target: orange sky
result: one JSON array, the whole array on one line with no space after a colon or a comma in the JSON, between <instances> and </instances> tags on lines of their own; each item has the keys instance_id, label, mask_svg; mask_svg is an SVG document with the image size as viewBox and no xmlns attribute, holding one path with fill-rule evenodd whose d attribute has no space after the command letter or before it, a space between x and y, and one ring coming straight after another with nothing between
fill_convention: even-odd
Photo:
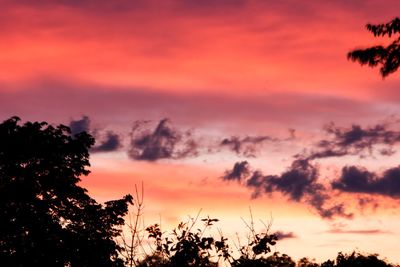
<instances>
[{"instance_id":1,"label":"orange sky","mask_svg":"<svg viewBox=\"0 0 400 267\"><path fill-rule=\"evenodd\" d=\"M395 17L400 7L399 1L294 1L221 0L113 1L18 1L0 0L2 7L0 45L0 115L3 120L16 114L24 120L38 120L67 124L86 115L90 120L90 129L100 144L109 130L120 136L121 143L117 151L91 154L92 174L81 182L100 202L132 192L134 185L144 182L147 220L151 223L161 216L170 227L189 214L194 216L201 207L204 213L220 218L223 227L232 234L243 229L240 218L248 215L248 206L252 207L256 217L266 220L274 218L273 229L294 233L296 237L278 242L277 250L295 257L307 256L322 260L333 257L340 251L376 252L393 261L400 262L400 255L394 250L400 237L397 225L399 218L399 195L371 191L362 193L332 191L335 197L326 204L340 200L355 214L353 219L339 218L323 219L306 200L294 201L282 190L252 198L253 190L243 182L225 181L221 178L237 162L248 161L252 172L259 169L265 175L279 175L289 168L296 154L311 153L319 141L328 138L323 127L331 122L345 130L357 123L365 128L384 123L392 132L399 128L400 79L397 72L382 80L377 69L362 67L347 60L346 53L355 48L389 41L376 39L364 29L364 24L385 22ZM178 154L168 158L141 159L126 155L132 147L134 121L150 120L143 125L143 134L153 131L162 118L170 118L170 129L182 137L174 151ZM383 156L378 152L385 144L379 143L372 154L313 160L319 171L318 181L327 186L339 177L342 167L350 164L367 167L381 177L386 169L398 166L398 154ZM254 153L246 154L221 145L221 140L233 136L240 138L260 136L269 137L255 145L247 143ZM186 147L185 140L196 140L197 153L186 157L178 153ZM362 197L371 198L379 207L367 206L360 212L357 202Z\"/></svg>"}]
</instances>

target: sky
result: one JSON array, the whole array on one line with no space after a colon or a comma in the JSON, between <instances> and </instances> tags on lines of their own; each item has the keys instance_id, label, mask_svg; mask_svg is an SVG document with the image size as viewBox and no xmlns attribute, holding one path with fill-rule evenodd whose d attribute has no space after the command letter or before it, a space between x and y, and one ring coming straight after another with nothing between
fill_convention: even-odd
<instances>
[{"instance_id":1,"label":"sky","mask_svg":"<svg viewBox=\"0 0 400 267\"><path fill-rule=\"evenodd\" d=\"M82 185L100 202L121 197L134 191L135 185L144 184L145 220L149 224L161 222L166 231L201 210L202 215L220 218L218 225L227 236L246 230L241 218L249 219L249 206L256 220L272 221L272 230L286 233L273 250L288 254L296 259L305 256L321 261L335 257L339 251L348 252L377 253L391 261L400 263L397 247L399 241L400 173L398 148L400 144L400 83L399 72L382 79L379 71L348 61L346 55L352 49L386 43L391 40L374 38L365 28L365 24L387 22L399 15L400 3L394 0L333 1L179 0L52 1L48 0L22 1L1 0L0 25L0 120L16 115L24 121L46 121L55 125L62 124L70 126L73 132L88 131L97 139L91 153L91 175L82 178Z\"/></svg>"}]
</instances>

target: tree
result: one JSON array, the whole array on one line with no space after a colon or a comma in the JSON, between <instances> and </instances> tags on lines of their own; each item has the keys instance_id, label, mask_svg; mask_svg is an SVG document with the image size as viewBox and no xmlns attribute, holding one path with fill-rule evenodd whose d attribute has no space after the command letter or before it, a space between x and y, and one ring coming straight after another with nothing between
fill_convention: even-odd
<instances>
[{"instance_id":1,"label":"tree","mask_svg":"<svg viewBox=\"0 0 400 267\"><path fill-rule=\"evenodd\" d=\"M380 66L380 73L383 78L394 72L399 68L400 64L400 36L398 36L400 32L400 18L396 18L391 21L387 23L383 24L367 24L366 26L367 30L371 32L376 37L383 37L387 36L390 38L395 35L398 37L387 46L383 46L379 45L363 49L357 49L352 51L347 54L348 59L358 63L362 65L367 65L373 67Z\"/></svg>"},{"instance_id":2,"label":"tree","mask_svg":"<svg viewBox=\"0 0 400 267\"><path fill-rule=\"evenodd\" d=\"M372 267L392 267L394 266L378 258L378 255L374 254L368 255L363 255L359 253L354 252L350 254L344 254L340 252L337 257L336 260L336 267L351 267L355 266Z\"/></svg>"},{"instance_id":3,"label":"tree","mask_svg":"<svg viewBox=\"0 0 400 267\"><path fill-rule=\"evenodd\" d=\"M123 217L127 212L128 206L132 201L132 197L128 195L121 199L107 202L103 205L98 203L87 194L87 190L78 185L81 176L89 175L89 149L94 143L94 138L85 132L72 136L69 128L62 125L54 127L44 122L30 122L20 125L18 117L13 117L0 124L0 261L2 266L63 266L105 266L123 266L123 261L117 256L121 248L114 240L120 233L119 226L124 223Z\"/></svg>"}]
</instances>

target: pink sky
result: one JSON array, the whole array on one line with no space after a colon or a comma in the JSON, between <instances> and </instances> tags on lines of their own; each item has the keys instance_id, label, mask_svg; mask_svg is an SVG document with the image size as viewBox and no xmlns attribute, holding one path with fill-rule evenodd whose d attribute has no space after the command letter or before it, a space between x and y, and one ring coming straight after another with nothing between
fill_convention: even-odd
<instances>
[{"instance_id":1,"label":"pink sky","mask_svg":"<svg viewBox=\"0 0 400 267\"><path fill-rule=\"evenodd\" d=\"M248 206L252 207L255 217L266 220L273 216L273 229L294 233L296 237L278 242L277 250L297 258L304 256L314 257L319 261L335 257L338 251L350 252L355 249L378 254L400 264L400 257L396 249L399 238L399 195L391 191L375 191L364 186L358 193L328 186L339 179L343 166L351 165L367 167L370 172L376 172L376 179L383 179L385 170L398 167L399 153L385 156L378 152L388 144L374 138L373 156L367 151L339 157L313 159L311 164L319 170L318 181L330 189L335 199L328 199L325 205L343 203L346 211L354 213L353 219L337 216L323 219L306 197L313 197L314 191L297 200L276 184L271 193L263 192L253 199L254 188L246 185L246 181L224 181L223 176L237 162L247 161L253 174L257 169L265 175L280 175L290 168L296 154L308 155L318 148L317 141L330 139L323 127L332 122L344 132L354 124L361 125L363 129L372 129L376 125L385 125L385 129L397 135L400 108L399 77L397 72L382 80L377 69L362 67L347 60L346 53L352 49L388 41L375 39L365 29L364 24L386 22L398 15L399 1L268 1L245 0L125 1L35 1L0 1L2 7L0 45L0 118L4 120L16 114L24 120L36 120L67 124L88 115L90 128L100 144L109 130L121 137L119 149L108 152L91 153L92 174L81 182L99 202L133 192L134 185L145 182L146 219L150 224L162 217L165 226L172 227L188 214L194 216L201 207L204 213L221 219L220 226L231 234L244 229L240 217L248 217ZM151 159L133 155L132 135L138 138L153 130L163 118L169 118L168 128L181 137L170 157ZM233 136L243 141L247 137L265 137L263 141L244 144L244 149L236 152L220 142ZM196 143L196 153L182 155L191 139ZM131 133L134 122L148 120L139 131ZM370 203L360 209L359 199L369 199ZM395 140L390 147L396 151L398 144ZM243 152L246 148L253 149L252 153Z\"/></svg>"}]
</instances>

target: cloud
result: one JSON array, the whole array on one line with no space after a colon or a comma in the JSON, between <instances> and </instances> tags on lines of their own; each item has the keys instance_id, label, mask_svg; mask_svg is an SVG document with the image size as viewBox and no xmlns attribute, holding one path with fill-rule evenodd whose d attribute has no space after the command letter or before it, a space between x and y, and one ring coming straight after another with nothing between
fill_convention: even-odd
<instances>
[{"instance_id":1,"label":"cloud","mask_svg":"<svg viewBox=\"0 0 400 267\"><path fill-rule=\"evenodd\" d=\"M352 218L353 214L347 211L347 206L343 203L334 201L332 196L344 193L360 193L385 196L400 199L400 166L388 169L381 174L369 171L365 168L360 166L344 166L339 176L328 182L321 182L318 165L313 162L317 159L332 157L338 158L348 155L364 157L367 152L369 156L376 150L382 155L389 156L395 152L394 147L400 140L400 131L390 130L389 126L399 122L392 120L390 122L377 124L369 127L365 127L355 124L348 128L335 126L332 122L324 128L330 137L320 141L312 148L311 152L305 152L295 155L292 164L286 171L276 175L265 175L259 170L252 171L247 161L235 163L233 169L225 172L224 180L234 180L253 190L252 197L256 198L266 194L278 192L282 194L292 201L304 203L308 205L323 218L330 219L336 217ZM372 207L374 210L379 206L377 201L372 196L367 196L358 199L358 207L361 212L368 206ZM225 143L238 153L244 151L241 147L244 139L234 138L226 139ZM254 142L261 142L267 140L259 138Z\"/></svg>"},{"instance_id":2,"label":"cloud","mask_svg":"<svg viewBox=\"0 0 400 267\"><path fill-rule=\"evenodd\" d=\"M231 171L227 171L224 177L225 180L236 180L238 181L245 180L244 185L254 190L253 191L252 197L257 198L264 194L269 194L278 192L286 196L292 201L305 203L312 207L322 218L331 219L335 217L340 217L351 218L353 214L347 213L343 203L335 204L331 204L332 200L325 185L318 182L318 171L317 167L313 165L306 159L296 159L286 171L279 175L265 175L260 171L256 170L251 173L249 170L250 168L247 162L236 163Z\"/></svg>"},{"instance_id":3,"label":"cloud","mask_svg":"<svg viewBox=\"0 0 400 267\"><path fill-rule=\"evenodd\" d=\"M293 200L298 201L304 197L307 193L311 192L315 192L321 189L321 185L316 183L317 175L318 174L317 170L314 166L310 165L308 161L302 160L297 160L292 163L292 165L290 169L279 176L273 175L263 176L260 180L260 177L257 178L258 182L257 181L258 186L263 186L263 190L268 193L271 193L275 191L279 191L286 195ZM255 184L251 179L248 184L253 185Z\"/></svg>"},{"instance_id":4,"label":"cloud","mask_svg":"<svg viewBox=\"0 0 400 267\"><path fill-rule=\"evenodd\" d=\"M162 119L153 131L145 130L141 129L141 128L145 122L136 122L133 129L131 136L130 148L129 149L128 154L132 159L139 160L156 161L162 159L178 159L197 155L197 144L192 137L190 131L180 132L171 126L169 119Z\"/></svg>"},{"instance_id":5,"label":"cloud","mask_svg":"<svg viewBox=\"0 0 400 267\"><path fill-rule=\"evenodd\" d=\"M325 131L330 135L330 139L324 139L318 142L316 146L316 151L314 151L307 157L310 159L314 159L332 157L340 157L348 155L354 155L365 156L365 151L372 155L374 147L381 145L385 147L379 150L380 155L391 156L394 152L392 146L400 141L400 132L398 131L389 130L387 124L376 124L375 126L364 128L354 123L350 128L345 128L337 127L333 122L325 127Z\"/></svg>"},{"instance_id":6,"label":"cloud","mask_svg":"<svg viewBox=\"0 0 400 267\"><path fill-rule=\"evenodd\" d=\"M389 231L385 231L378 229L368 229L350 230L336 229L332 229L326 232L336 234L356 234L367 235L386 234L390 233Z\"/></svg>"},{"instance_id":7,"label":"cloud","mask_svg":"<svg viewBox=\"0 0 400 267\"><path fill-rule=\"evenodd\" d=\"M361 193L374 194L396 198L400 198L400 167L396 167L385 170L382 175L377 175L376 173L368 171L365 167L350 166L345 166L342 170L341 177L332 183L332 188L336 189L343 192L354 193Z\"/></svg>"},{"instance_id":8,"label":"cloud","mask_svg":"<svg viewBox=\"0 0 400 267\"><path fill-rule=\"evenodd\" d=\"M108 131L105 138L100 144L93 147L91 151L94 152L108 152L115 151L119 149L121 145L121 139L119 135L111 131Z\"/></svg>"},{"instance_id":9,"label":"cloud","mask_svg":"<svg viewBox=\"0 0 400 267\"><path fill-rule=\"evenodd\" d=\"M286 232L278 230L273 234L277 236L278 240L289 239L297 238L297 234L296 236L293 232Z\"/></svg>"},{"instance_id":10,"label":"cloud","mask_svg":"<svg viewBox=\"0 0 400 267\"><path fill-rule=\"evenodd\" d=\"M230 150L235 152L236 154L241 155L248 157L255 157L255 155L258 149L261 145L263 143L266 141L278 141L278 139L272 138L269 136L247 136L242 138L235 136L231 136L233 137L223 139L220 144L220 146L224 147L228 147Z\"/></svg>"},{"instance_id":11,"label":"cloud","mask_svg":"<svg viewBox=\"0 0 400 267\"><path fill-rule=\"evenodd\" d=\"M82 132L90 132L90 120L88 116L84 116L80 119L76 120L71 120L69 124L69 126L71 130L71 134L73 135L78 134Z\"/></svg>"},{"instance_id":12,"label":"cloud","mask_svg":"<svg viewBox=\"0 0 400 267\"><path fill-rule=\"evenodd\" d=\"M227 181L235 180L240 181L245 178L250 174L250 166L248 162L247 161L244 161L240 162L236 162L231 170L226 171L224 176L222 178Z\"/></svg>"},{"instance_id":13,"label":"cloud","mask_svg":"<svg viewBox=\"0 0 400 267\"><path fill-rule=\"evenodd\" d=\"M92 135L97 140L101 140L100 144L95 144L95 146L91 148L91 152L95 153L98 152L110 152L115 151L119 149L121 145L121 140L120 136L112 131L108 131L104 136L100 130L96 128L92 129L91 126L91 121L88 116L84 115L81 119L73 120L70 121L69 126L71 130L72 135L78 134L82 132L86 132Z\"/></svg>"}]
</instances>

